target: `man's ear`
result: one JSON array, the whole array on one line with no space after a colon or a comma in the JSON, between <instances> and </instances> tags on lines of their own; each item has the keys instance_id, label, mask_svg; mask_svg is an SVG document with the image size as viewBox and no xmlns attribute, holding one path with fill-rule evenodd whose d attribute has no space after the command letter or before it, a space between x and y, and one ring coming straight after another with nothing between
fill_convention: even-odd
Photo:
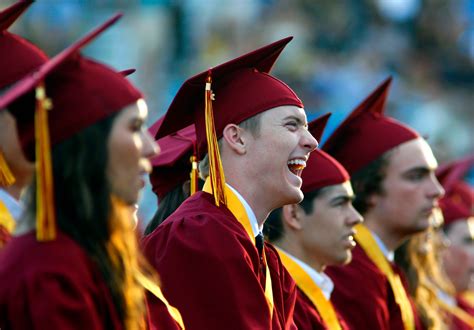
<instances>
[{"instance_id":1,"label":"man's ear","mask_svg":"<svg viewBox=\"0 0 474 330\"><path fill-rule=\"evenodd\" d=\"M224 127L223 133L223 138L226 142L230 149L239 154L246 154L246 140L244 136L245 132L238 125L234 124L229 124Z\"/></svg>"},{"instance_id":2,"label":"man's ear","mask_svg":"<svg viewBox=\"0 0 474 330\"><path fill-rule=\"evenodd\" d=\"M299 205L295 204L290 204L292 205L287 205L283 206L282 210L282 214L283 220L286 226L293 230L298 231L303 229L303 218L302 216L304 211L303 210Z\"/></svg>"}]
</instances>

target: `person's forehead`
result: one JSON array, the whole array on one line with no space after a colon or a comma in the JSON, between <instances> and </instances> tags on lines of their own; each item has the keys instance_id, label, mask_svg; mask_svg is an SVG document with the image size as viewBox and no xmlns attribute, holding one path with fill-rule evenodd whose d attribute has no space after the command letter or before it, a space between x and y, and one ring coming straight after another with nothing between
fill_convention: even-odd
<instances>
[{"instance_id":1,"label":"person's forehead","mask_svg":"<svg viewBox=\"0 0 474 330\"><path fill-rule=\"evenodd\" d=\"M340 196L353 196L353 192L351 184L349 180L342 183L329 186L325 187L325 191L322 195L321 197L324 198L331 199Z\"/></svg>"},{"instance_id":2,"label":"person's forehead","mask_svg":"<svg viewBox=\"0 0 474 330\"><path fill-rule=\"evenodd\" d=\"M283 119L287 117L291 117L292 116L298 118L303 121L304 121L305 125L307 121L306 117L306 113L304 109L296 106L289 105L287 106L281 106L270 109L262 113L262 118L264 118L264 120L274 120Z\"/></svg>"},{"instance_id":3,"label":"person's forehead","mask_svg":"<svg viewBox=\"0 0 474 330\"><path fill-rule=\"evenodd\" d=\"M389 163L389 167L400 169L402 170L420 167L435 170L438 165L435 157L428 143L422 138L418 138L406 142L394 148L390 157Z\"/></svg>"},{"instance_id":4,"label":"person's forehead","mask_svg":"<svg viewBox=\"0 0 474 330\"><path fill-rule=\"evenodd\" d=\"M135 102L125 107L121 112L122 115L126 117L133 117L145 119L146 118L148 114L148 110L146 102L142 99L140 99Z\"/></svg>"}]
</instances>

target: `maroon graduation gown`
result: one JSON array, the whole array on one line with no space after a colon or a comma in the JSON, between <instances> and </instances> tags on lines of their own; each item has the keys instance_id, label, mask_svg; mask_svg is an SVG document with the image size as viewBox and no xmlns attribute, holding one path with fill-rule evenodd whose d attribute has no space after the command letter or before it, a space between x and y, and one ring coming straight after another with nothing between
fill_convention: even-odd
<instances>
[{"instance_id":1,"label":"maroon graduation gown","mask_svg":"<svg viewBox=\"0 0 474 330\"><path fill-rule=\"evenodd\" d=\"M342 317L351 329L403 330L404 328L400 310L396 302L391 288L387 278L368 257L361 247L358 244L352 253L353 257L351 262L345 266L335 266L327 267L325 271L331 278L334 282L335 287L331 296L331 300ZM417 330L423 328L417 314L413 303L410 299L414 312L415 326ZM394 271L400 275L402 281L406 289L406 283L404 275L396 266L392 265Z\"/></svg>"},{"instance_id":2,"label":"maroon graduation gown","mask_svg":"<svg viewBox=\"0 0 474 330\"><path fill-rule=\"evenodd\" d=\"M295 283L282 264L277 252L271 245L265 243L265 251L272 281L274 307L272 320L264 293L264 275L257 250L243 227L225 206L215 207L212 195L204 192L198 192L188 199L164 222L151 234L144 239L143 244L146 256L160 275L163 292L171 304L180 310L187 330L200 329L204 330L221 329L231 330L252 329L294 329L293 312L296 295ZM152 323L156 312L150 310Z\"/></svg>"},{"instance_id":3,"label":"maroon graduation gown","mask_svg":"<svg viewBox=\"0 0 474 330\"><path fill-rule=\"evenodd\" d=\"M451 313L452 318L451 319L450 329L455 330L472 330L472 327L459 318L452 314ZM468 302L463 300L464 299L460 296L456 296L457 306L466 312L470 315L474 317L474 309Z\"/></svg>"},{"instance_id":4,"label":"maroon graduation gown","mask_svg":"<svg viewBox=\"0 0 474 330\"><path fill-rule=\"evenodd\" d=\"M97 268L79 245L59 231L55 241L41 243L36 241L36 232L31 232L12 239L0 253L0 329L123 329L122 324L112 300L110 293Z\"/></svg>"},{"instance_id":5,"label":"maroon graduation gown","mask_svg":"<svg viewBox=\"0 0 474 330\"><path fill-rule=\"evenodd\" d=\"M330 330L325 324L323 320L311 301L298 287L297 292L297 296L294 313L294 317L295 323L298 329L311 330L321 329L322 330ZM336 314L343 330L348 330L349 328L336 309Z\"/></svg>"}]
</instances>

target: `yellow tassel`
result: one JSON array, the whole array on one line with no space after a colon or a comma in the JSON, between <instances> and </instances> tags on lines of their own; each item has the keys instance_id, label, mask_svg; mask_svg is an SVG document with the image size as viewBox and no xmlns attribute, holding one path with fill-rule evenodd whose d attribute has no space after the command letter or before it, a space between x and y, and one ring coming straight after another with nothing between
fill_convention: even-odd
<instances>
[{"instance_id":1,"label":"yellow tassel","mask_svg":"<svg viewBox=\"0 0 474 330\"><path fill-rule=\"evenodd\" d=\"M37 216L36 220L37 236L37 241L45 241L54 240L56 236L55 219L54 198L52 170L50 141L48 123L48 115L47 111L51 108L51 103L45 93L44 84L40 84L36 89L36 100L37 104L36 108L35 119L36 151L36 169L37 191Z\"/></svg>"},{"instance_id":2,"label":"yellow tassel","mask_svg":"<svg viewBox=\"0 0 474 330\"><path fill-rule=\"evenodd\" d=\"M6 187L11 185L15 182L15 178L10 169L4 157L2 152L0 150L0 187Z\"/></svg>"},{"instance_id":3,"label":"yellow tassel","mask_svg":"<svg viewBox=\"0 0 474 330\"><path fill-rule=\"evenodd\" d=\"M206 134L208 147L209 167L209 173L213 196L214 194L215 203L218 207L222 204L226 205L225 186L225 177L216 136L212 106L213 94L211 88L212 79L211 78L211 73L209 72L206 82L205 93L205 112Z\"/></svg>"},{"instance_id":4,"label":"yellow tassel","mask_svg":"<svg viewBox=\"0 0 474 330\"><path fill-rule=\"evenodd\" d=\"M190 195L193 195L198 189L198 182L199 174L197 158L194 154L190 158L191 165L190 180Z\"/></svg>"}]
</instances>

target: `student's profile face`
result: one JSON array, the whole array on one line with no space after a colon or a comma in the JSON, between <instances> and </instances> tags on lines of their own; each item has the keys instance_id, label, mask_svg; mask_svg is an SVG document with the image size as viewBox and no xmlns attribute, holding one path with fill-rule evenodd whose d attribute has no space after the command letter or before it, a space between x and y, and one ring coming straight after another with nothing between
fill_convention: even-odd
<instances>
[{"instance_id":1,"label":"student's profile face","mask_svg":"<svg viewBox=\"0 0 474 330\"><path fill-rule=\"evenodd\" d=\"M301 243L306 253L313 256L321 265L339 265L347 263L351 260L352 256L351 250L355 247L356 243L353 236L355 232L353 227L362 221L361 215L356 211L352 205L354 194L350 182L347 181L343 183L327 187L312 201L313 205L312 212L307 214L301 209L302 218L301 225Z\"/></svg>"},{"instance_id":2,"label":"student's profile face","mask_svg":"<svg viewBox=\"0 0 474 330\"><path fill-rule=\"evenodd\" d=\"M389 227L403 235L410 235L427 229L430 224L430 219L433 215L438 204L439 198L443 196L444 192L434 173L437 167L437 163L429 146L424 139L418 138L404 143L392 150L385 172L385 177L382 183L382 192L372 197L373 211Z\"/></svg>"},{"instance_id":3,"label":"student's profile face","mask_svg":"<svg viewBox=\"0 0 474 330\"><path fill-rule=\"evenodd\" d=\"M145 176L151 172L151 164L149 158L157 154L159 150L158 146L145 128L145 121L148 113L146 103L142 100L138 100L137 102L124 108L117 116L114 121L108 141L108 150L109 152L107 174L111 187L112 193L128 205L134 205L139 200L139 193L145 184Z\"/></svg>"},{"instance_id":4,"label":"student's profile face","mask_svg":"<svg viewBox=\"0 0 474 330\"><path fill-rule=\"evenodd\" d=\"M13 115L11 115L9 111L5 110L0 111L0 151L13 174L17 180L22 180L24 184L28 184L31 179L34 172L34 163L28 161L24 154L23 150L20 143L18 133L16 121Z\"/></svg>"},{"instance_id":5,"label":"student's profile face","mask_svg":"<svg viewBox=\"0 0 474 330\"><path fill-rule=\"evenodd\" d=\"M443 254L443 263L446 273L458 292L462 292L470 289L474 289L474 217L470 217L469 219L461 219L450 224L446 236L449 242L448 246Z\"/></svg>"},{"instance_id":6,"label":"student's profile face","mask_svg":"<svg viewBox=\"0 0 474 330\"><path fill-rule=\"evenodd\" d=\"M252 136L247 153L247 163L246 168L249 174L255 178L255 184L259 186L262 192L275 208L288 204L299 203L303 197L301 190L301 173L311 152L317 147L317 142L307 129L307 119L304 109L293 106L281 106L262 112L259 135Z\"/></svg>"}]
</instances>

